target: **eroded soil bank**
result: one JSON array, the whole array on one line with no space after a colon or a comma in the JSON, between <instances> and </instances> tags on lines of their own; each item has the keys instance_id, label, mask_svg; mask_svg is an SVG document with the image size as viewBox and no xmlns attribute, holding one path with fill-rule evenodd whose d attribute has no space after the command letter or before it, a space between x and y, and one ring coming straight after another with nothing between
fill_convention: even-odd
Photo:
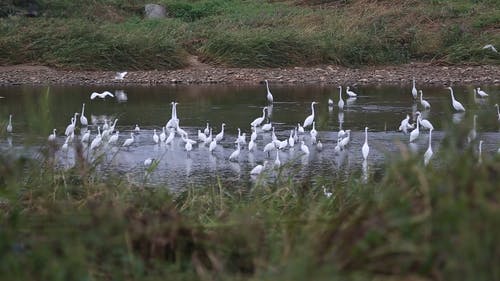
<instances>
[{"instance_id":1,"label":"eroded soil bank","mask_svg":"<svg viewBox=\"0 0 500 281\"><path fill-rule=\"evenodd\" d=\"M500 84L500 66L493 65L473 66L441 66L424 63L413 63L405 65L397 66L350 68L328 65L313 67L278 68L266 69L230 68L214 67L202 64L183 69L170 71L129 71L124 80L115 80L115 72L109 71L80 71L62 70L41 66L20 65L0 67L0 85L38 84L109 85L118 83L125 84L150 85L183 84L256 84L261 82L265 79L275 83L294 84L407 84L414 76L419 83L451 85L458 84L472 84L476 85L493 84Z\"/></svg>"}]
</instances>

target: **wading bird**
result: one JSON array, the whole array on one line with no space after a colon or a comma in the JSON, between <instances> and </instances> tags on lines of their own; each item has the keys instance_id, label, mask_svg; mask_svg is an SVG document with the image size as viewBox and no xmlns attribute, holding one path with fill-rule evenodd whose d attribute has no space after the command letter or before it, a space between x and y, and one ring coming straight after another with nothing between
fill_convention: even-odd
<instances>
[{"instance_id":1,"label":"wading bird","mask_svg":"<svg viewBox=\"0 0 500 281\"><path fill-rule=\"evenodd\" d=\"M457 111L465 111L465 109L463 105L455 99L453 92L453 89L450 87L445 88L450 90L451 100L452 98L452 104L453 108Z\"/></svg>"}]
</instances>

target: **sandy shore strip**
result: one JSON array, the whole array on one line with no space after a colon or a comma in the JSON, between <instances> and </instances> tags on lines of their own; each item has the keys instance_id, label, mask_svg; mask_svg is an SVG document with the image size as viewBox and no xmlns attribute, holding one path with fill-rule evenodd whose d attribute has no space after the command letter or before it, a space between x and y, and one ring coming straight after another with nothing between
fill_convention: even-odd
<instances>
[{"instance_id":1,"label":"sandy shore strip","mask_svg":"<svg viewBox=\"0 0 500 281\"><path fill-rule=\"evenodd\" d=\"M419 83L442 85L500 85L500 66L494 65L470 66L442 66L425 63L412 63L407 65L351 68L329 65L314 67L268 68L259 69L239 68L224 68L205 65L170 71L129 71L124 80L115 80L115 71L77 71L56 69L43 66L24 65L8 66L0 66L0 85L54 85L58 84L77 85L113 85L117 84L144 85L199 84L257 84L266 79L273 83L292 84L327 84L346 85L381 84L409 84L414 77Z\"/></svg>"}]
</instances>

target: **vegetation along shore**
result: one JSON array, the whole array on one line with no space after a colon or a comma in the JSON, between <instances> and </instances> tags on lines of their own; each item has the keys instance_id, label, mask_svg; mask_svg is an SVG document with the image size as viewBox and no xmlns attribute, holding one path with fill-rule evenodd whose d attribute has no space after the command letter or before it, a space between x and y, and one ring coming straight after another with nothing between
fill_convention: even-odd
<instances>
[{"instance_id":1,"label":"vegetation along shore","mask_svg":"<svg viewBox=\"0 0 500 281\"><path fill-rule=\"evenodd\" d=\"M351 67L371 65L395 65L418 61L441 65L482 64L499 65L500 55L485 45L500 46L500 15L497 0L470 1L466 0L446 1L442 0L424 1L410 0L388 1L357 0L347 1L302 0L290 1L261 1L204 0L196 1L164 0L156 2L166 7L167 17L160 19L144 19L144 0L127 1L123 0L110 1L94 0L73 1L63 0L37 0L37 17L25 17L15 4L22 1L7 0L0 4L0 55L0 65L33 64L73 70L163 70L180 69L190 65L193 55L202 62L216 66L254 68L329 65L339 65Z\"/></svg>"}]
</instances>

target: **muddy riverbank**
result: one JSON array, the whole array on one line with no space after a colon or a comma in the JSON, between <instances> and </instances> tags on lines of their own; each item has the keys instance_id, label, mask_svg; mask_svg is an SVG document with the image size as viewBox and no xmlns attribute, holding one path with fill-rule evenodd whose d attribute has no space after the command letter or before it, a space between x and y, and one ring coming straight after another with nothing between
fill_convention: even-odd
<instances>
[{"instance_id":1,"label":"muddy riverbank","mask_svg":"<svg viewBox=\"0 0 500 281\"><path fill-rule=\"evenodd\" d=\"M201 64L184 69L168 71L129 71L124 80L115 80L115 72L109 71L77 71L56 69L43 66L20 65L14 66L0 66L0 85L16 85L25 84L30 85L59 84L82 85L110 85L119 83L124 84L149 85L184 84L255 84L267 79L275 83L294 84L406 84L414 77L420 82L437 85L442 84L473 84L477 85L492 84L500 84L500 66L493 65L473 66L441 66L424 63L413 63L405 65L397 66L351 68L329 65L314 67L305 67L258 69L213 67L208 65Z\"/></svg>"}]
</instances>

